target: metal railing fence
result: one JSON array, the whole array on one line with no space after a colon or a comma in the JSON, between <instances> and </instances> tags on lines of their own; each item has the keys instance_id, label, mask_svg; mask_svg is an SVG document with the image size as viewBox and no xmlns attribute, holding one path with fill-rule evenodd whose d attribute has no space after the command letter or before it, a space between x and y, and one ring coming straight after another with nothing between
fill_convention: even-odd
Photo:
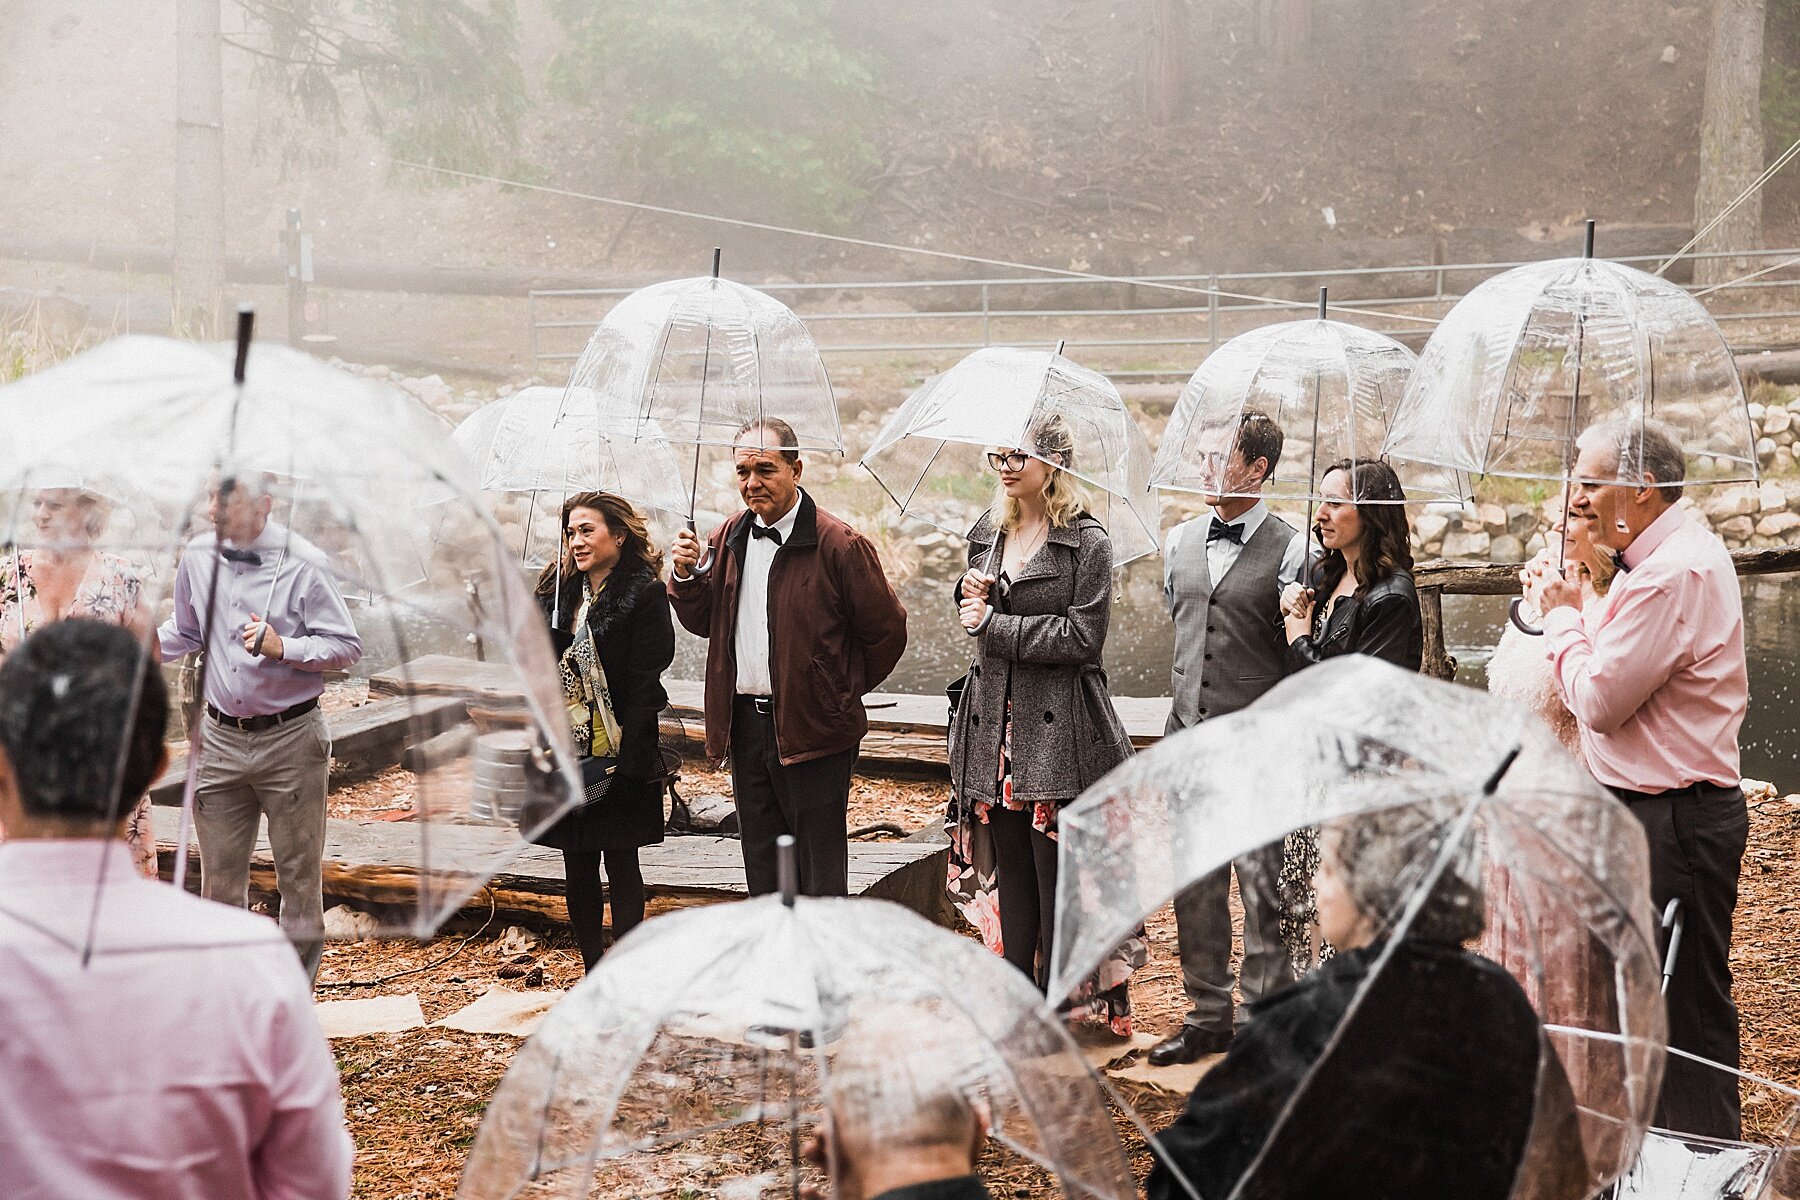
<instances>
[{"instance_id":1,"label":"metal railing fence","mask_svg":"<svg viewBox=\"0 0 1800 1200\"><path fill-rule=\"evenodd\" d=\"M1331 287L1331 310L1399 338L1422 342L1433 322L1481 280L1528 262L1518 261L1145 276L1128 278L1025 277L755 284L796 310L826 356L905 355L930 359L998 344L1051 346L1061 339L1069 350L1110 351L1115 362L1105 370L1115 378L1158 376L1192 369L1205 354L1170 355L1177 348L1207 350L1255 325L1308 315L1319 286ZM632 288L533 290L527 294L531 352L538 371L550 378L567 372L599 319ZM1709 289L1702 301L1722 324L1800 320L1800 278L1770 274ZM1743 274L1800 256L1800 247L1690 254L1687 260L1732 260ZM1609 260L1653 271L1663 257L1652 255ZM1794 291L1787 303L1760 304L1765 292Z\"/></svg>"}]
</instances>

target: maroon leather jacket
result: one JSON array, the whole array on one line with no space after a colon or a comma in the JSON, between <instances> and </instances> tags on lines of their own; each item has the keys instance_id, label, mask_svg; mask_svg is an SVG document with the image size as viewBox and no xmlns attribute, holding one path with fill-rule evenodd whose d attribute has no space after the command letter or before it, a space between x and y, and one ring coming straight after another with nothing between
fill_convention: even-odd
<instances>
[{"instance_id":1,"label":"maroon leather jacket","mask_svg":"<svg viewBox=\"0 0 1800 1200\"><path fill-rule=\"evenodd\" d=\"M861 698L888 677L906 646L906 612L885 575L873 545L847 524L821 509L803 491L792 534L774 555L768 585L773 716L780 761L786 766L855 748L869 728ZM707 755L717 762L728 757L736 681L735 640L740 572L753 515L746 509L724 523L709 539L713 565L704 575L684 580L671 575L668 590L676 617L688 631L708 639L704 711Z\"/></svg>"}]
</instances>

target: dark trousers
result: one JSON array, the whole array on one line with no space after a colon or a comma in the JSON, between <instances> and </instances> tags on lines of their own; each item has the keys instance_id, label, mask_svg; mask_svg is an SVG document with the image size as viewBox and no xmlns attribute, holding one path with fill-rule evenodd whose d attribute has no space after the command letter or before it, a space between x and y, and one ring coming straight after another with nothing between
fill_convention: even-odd
<instances>
[{"instance_id":1,"label":"dark trousers","mask_svg":"<svg viewBox=\"0 0 1800 1200\"><path fill-rule=\"evenodd\" d=\"M1734 1069L1739 1066L1739 1022L1731 994L1732 979L1728 960L1741 862L1747 841L1748 817L1741 789L1703 784L1682 791L1649 794L1613 788L1644 828L1648 839L1652 898L1659 917L1671 899L1679 899L1683 928L1666 997L1669 1045ZM1733 1140L1740 1138L1740 1105L1737 1079L1673 1055L1668 1058L1655 1124L1671 1130ZM1663 935L1663 953L1668 954L1667 934Z\"/></svg>"},{"instance_id":2,"label":"dark trousers","mask_svg":"<svg viewBox=\"0 0 1800 1200\"><path fill-rule=\"evenodd\" d=\"M1010 810L996 803L989 810L988 824L995 857L995 878L1004 958L1042 988L1051 962L1057 871L1057 846L1055 841L1032 826L1032 809Z\"/></svg>"},{"instance_id":3,"label":"dark trousers","mask_svg":"<svg viewBox=\"0 0 1800 1200\"><path fill-rule=\"evenodd\" d=\"M784 833L795 837L799 893L814 896L848 896L848 851L847 806L850 777L856 753L854 748L821 758L784 766L779 760L773 717L754 699L739 697L734 706L731 733L731 774L748 890L752 896L775 892L779 886L775 841Z\"/></svg>"},{"instance_id":4,"label":"dark trousers","mask_svg":"<svg viewBox=\"0 0 1800 1200\"><path fill-rule=\"evenodd\" d=\"M644 920L646 894L636 847L596 851L564 850L567 913L587 970L591 971L603 954L605 942L604 915L608 885L611 889L613 941L617 939ZM605 867L605 884L600 876L603 856Z\"/></svg>"},{"instance_id":5,"label":"dark trousers","mask_svg":"<svg viewBox=\"0 0 1800 1200\"><path fill-rule=\"evenodd\" d=\"M1282 863L1282 842L1256 850L1198 880L1177 895L1174 904L1183 986L1191 1008L1184 1023L1212 1032L1229 1033L1234 1029L1234 1011L1247 1020L1248 1014L1234 1005L1231 969L1232 932L1229 908L1230 873L1235 865L1244 912L1244 955L1238 979L1246 1007L1295 979L1280 928L1280 910L1277 883Z\"/></svg>"}]
</instances>

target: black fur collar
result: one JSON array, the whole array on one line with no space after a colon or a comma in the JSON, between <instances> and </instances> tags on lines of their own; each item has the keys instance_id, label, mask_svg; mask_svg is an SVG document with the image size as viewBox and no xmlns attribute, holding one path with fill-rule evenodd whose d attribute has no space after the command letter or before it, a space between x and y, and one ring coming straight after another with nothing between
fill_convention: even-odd
<instances>
[{"instance_id":1,"label":"black fur collar","mask_svg":"<svg viewBox=\"0 0 1800 1200\"><path fill-rule=\"evenodd\" d=\"M590 607L587 616L587 624L597 641L602 640L614 624L635 609L649 592L661 589L664 585L643 563L634 560L620 563L608 578L606 585ZM546 615L556 617L552 629L568 634L581 601L582 577L578 574L563 578L560 599L560 612L553 613L551 595L541 592L537 598Z\"/></svg>"}]
</instances>

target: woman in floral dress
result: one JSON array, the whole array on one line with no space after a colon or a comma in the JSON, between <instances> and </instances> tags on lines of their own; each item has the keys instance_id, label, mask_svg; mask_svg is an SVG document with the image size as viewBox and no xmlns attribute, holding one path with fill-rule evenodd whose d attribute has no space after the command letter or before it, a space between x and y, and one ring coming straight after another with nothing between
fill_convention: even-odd
<instances>
[{"instance_id":1,"label":"woman in floral dress","mask_svg":"<svg viewBox=\"0 0 1800 1200\"><path fill-rule=\"evenodd\" d=\"M50 488L37 491L31 501L31 519L35 535L31 549L14 549L0 556L0 660L35 629L63 618L83 618L121 626L144 638L151 627L140 575L125 559L99 550L95 544L104 534L110 517L110 505L94 493L72 488ZM125 833L135 866L150 879L158 875L155 841L151 826L148 795L136 798Z\"/></svg>"}]
</instances>

